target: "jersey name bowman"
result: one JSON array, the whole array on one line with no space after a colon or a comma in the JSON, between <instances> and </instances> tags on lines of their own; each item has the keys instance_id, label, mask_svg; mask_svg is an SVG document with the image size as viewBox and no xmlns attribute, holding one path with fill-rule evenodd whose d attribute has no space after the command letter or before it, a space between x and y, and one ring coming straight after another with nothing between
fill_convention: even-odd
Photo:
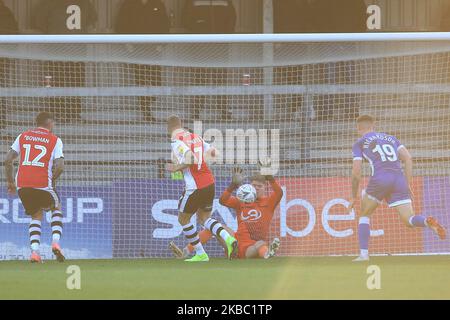
<instances>
[{"instance_id":1,"label":"jersey name bowman","mask_svg":"<svg viewBox=\"0 0 450 320\"><path fill-rule=\"evenodd\" d=\"M19 154L20 160L19 166L16 177L17 188L31 188L49 190L53 189L52 182L52 175L53 161L59 158L63 158L63 147L61 139L46 129L39 128L27 131L18 136L11 148Z\"/></svg>"},{"instance_id":2,"label":"jersey name bowman","mask_svg":"<svg viewBox=\"0 0 450 320\"><path fill-rule=\"evenodd\" d=\"M179 130L174 133L172 144L173 155L178 163L182 164L186 162L186 154L189 150L194 154L199 164L193 164L183 170L183 174L186 185L186 190L202 189L214 183L215 181L212 173L205 162L205 153L209 150L210 146L208 143L204 142L201 137L193 133L191 133L185 130Z\"/></svg>"}]
</instances>

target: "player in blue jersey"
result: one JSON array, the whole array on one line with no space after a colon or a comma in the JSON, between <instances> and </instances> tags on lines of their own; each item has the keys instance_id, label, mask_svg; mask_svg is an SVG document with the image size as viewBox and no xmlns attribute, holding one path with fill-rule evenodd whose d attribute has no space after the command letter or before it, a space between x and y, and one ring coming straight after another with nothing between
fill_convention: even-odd
<instances>
[{"instance_id":1,"label":"player in blue jersey","mask_svg":"<svg viewBox=\"0 0 450 320\"><path fill-rule=\"evenodd\" d=\"M354 261L369 261L368 247L370 234L370 216L384 199L389 206L395 208L399 214L401 220L409 227L427 227L434 231L442 240L446 238L446 230L440 225L436 219L430 216L426 217L414 214L411 197L412 173L412 158L406 147L394 136L374 131L375 120L372 116L362 115L357 120L357 131L361 137L353 146L352 193L349 209L352 210L359 192L359 187L361 176L362 160L366 159L370 164L372 173L361 202L361 215L359 219L358 234L359 238L360 254ZM402 167L402 161L404 165L404 171Z\"/></svg>"}]
</instances>

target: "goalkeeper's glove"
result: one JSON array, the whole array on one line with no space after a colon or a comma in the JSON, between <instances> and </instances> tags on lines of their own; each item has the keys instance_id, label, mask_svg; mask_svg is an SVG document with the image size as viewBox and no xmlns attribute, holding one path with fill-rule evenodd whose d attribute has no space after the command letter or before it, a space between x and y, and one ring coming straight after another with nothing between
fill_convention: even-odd
<instances>
[{"instance_id":1,"label":"goalkeeper's glove","mask_svg":"<svg viewBox=\"0 0 450 320\"><path fill-rule=\"evenodd\" d=\"M259 162L260 174L268 181L273 181L274 179L271 166L271 159L269 158L265 158L267 159L260 159Z\"/></svg>"},{"instance_id":2,"label":"goalkeeper's glove","mask_svg":"<svg viewBox=\"0 0 450 320\"><path fill-rule=\"evenodd\" d=\"M240 186L243 182L244 178L242 174L243 172L242 168L238 167L234 167L232 170L232 181L229 187L230 190L234 190Z\"/></svg>"}]
</instances>

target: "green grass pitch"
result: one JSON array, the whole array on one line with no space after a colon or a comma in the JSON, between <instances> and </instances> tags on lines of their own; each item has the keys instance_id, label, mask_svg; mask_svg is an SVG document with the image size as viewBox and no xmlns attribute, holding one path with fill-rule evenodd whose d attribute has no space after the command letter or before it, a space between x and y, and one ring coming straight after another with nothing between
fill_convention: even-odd
<instances>
[{"instance_id":1,"label":"green grass pitch","mask_svg":"<svg viewBox=\"0 0 450 320\"><path fill-rule=\"evenodd\" d=\"M179 260L148 259L136 260L69 260L62 264L52 261L37 265L24 261L0 262L0 299L195 299L368 299L450 299L450 256L420 256L412 257L384 256L373 257L369 263L352 263L350 257L304 258L275 258L271 260L244 260L228 261L224 259L214 259L207 263L190 264ZM67 277L66 270L69 265L78 265L81 270L81 290L68 290L66 286ZM381 290L368 290L366 284L368 276L366 268L370 265L378 265L381 271Z\"/></svg>"}]
</instances>

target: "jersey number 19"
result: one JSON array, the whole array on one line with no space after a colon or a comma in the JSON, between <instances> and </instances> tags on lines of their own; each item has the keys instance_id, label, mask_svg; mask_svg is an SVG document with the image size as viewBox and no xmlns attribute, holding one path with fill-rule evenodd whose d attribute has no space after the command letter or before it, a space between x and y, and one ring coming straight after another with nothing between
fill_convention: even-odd
<instances>
[{"instance_id":1,"label":"jersey number 19","mask_svg":"<svg viewBox=\"0 0 450 320\"><path fill-rule=\"evenodd\" d=\"M389 161L394 162L398 160L397 155L393 146L389 144L385 144L381 146L380 145L376 145L376 146L372 151L379 154L382 161L383 162Z\"/></svg>"}]
</instances>

